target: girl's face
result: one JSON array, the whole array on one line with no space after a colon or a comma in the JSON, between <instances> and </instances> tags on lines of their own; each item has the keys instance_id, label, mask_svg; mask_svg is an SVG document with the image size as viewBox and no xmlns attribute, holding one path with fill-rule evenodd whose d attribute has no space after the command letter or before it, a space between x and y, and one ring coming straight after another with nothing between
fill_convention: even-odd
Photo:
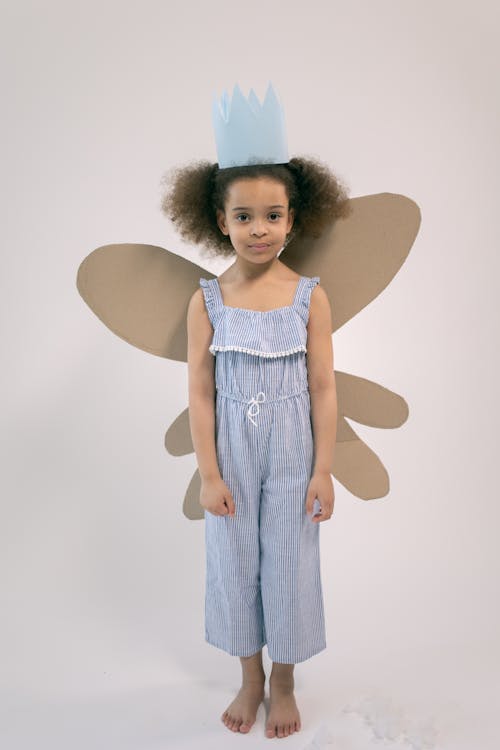
<instances>
[{"instance_id":1,"label":"girl's face","mask_svg":"<svg viewBox=\"0 0 500 750\"><path fill-rule=\"evenodd\" d=\"M285 187L281 182L269 177L240 178L234 181L228 187L224 211L217 211L217 219L218 225L223 234L228 235L237 254L245 259L255 262L266 261L276 256L283 247L293 224L293 209L289 209L289 202Z\"/></svg>"}]
</instances>

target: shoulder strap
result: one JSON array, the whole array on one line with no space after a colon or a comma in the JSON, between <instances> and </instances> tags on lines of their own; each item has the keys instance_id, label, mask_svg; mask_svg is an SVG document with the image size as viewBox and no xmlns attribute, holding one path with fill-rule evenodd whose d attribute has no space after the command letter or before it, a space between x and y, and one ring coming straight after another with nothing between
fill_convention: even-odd
<instances>
[{"instance_id":1,"label":"shoulder strap","mask_svg":"<svg viewBox=\"0 0 500 750\"><path fill-rule=\"evenodd\" d=\"M218 320L223 307L222 299L216 278L208 279L201 277L200 276L199 283L203 293L208 316L211 323L214 328Z\"/></svg>"},{"instance_id":2,"label":"shoulder strap","mask_svg":"<svg viewBox=\"0 0 500 750\"><path fill-rule=\"evenodd\" d=\"M319 276L310 277L302 276L299 283L296 293L296 297L294 302L294 306L306 325L309 317L310 299L313 288L321 281Z\"/></svg>"}]
</instances>

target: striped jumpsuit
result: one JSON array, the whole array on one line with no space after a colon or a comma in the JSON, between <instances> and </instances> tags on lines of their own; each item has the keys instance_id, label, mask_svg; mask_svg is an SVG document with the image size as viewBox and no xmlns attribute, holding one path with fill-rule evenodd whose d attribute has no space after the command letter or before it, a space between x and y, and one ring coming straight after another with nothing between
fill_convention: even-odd
<instances>
[{"instance_id":1,"label":"striped jumpsuit","mask_svg":"<svg viewBox=\"0 0 500 750\"><path fill-rule=\"evenodd\" d=\"M270 660L281 663L297 663L307 659L326 648L323 598L320 572L319 523L312 522L305 509L306 493L313 466L313 439L306 362L307 325L311 292L320 277L300 276L292 305L263 312L224 305L217 278L200 280L207 311L214 333L209 349L215 357L215 438L219 470L235 501L235 516L217 516L205 510L206 573L205 608L205 640L232 655L247 657L254 654L266 644ZM316 498L313 514L319 505Z\"/></svg>"}]
</instances>

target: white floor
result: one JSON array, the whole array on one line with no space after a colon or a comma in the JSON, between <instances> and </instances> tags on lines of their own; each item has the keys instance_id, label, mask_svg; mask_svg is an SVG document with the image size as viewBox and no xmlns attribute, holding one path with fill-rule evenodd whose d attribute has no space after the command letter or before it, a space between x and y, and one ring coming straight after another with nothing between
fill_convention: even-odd
<instances>
[{"instance_id":1,"label":"white floor","mask_svg":"<svg viewBox=\"0 0 500 750\"><path fill-rule=\"evenodd\" d=\"M428 669L429 660L420 656L388 666L377 675L369 663L365 673L356 666L350 678L333 671L326 655L322 662L319 657L296 669L296 694L303 726L300 732L288 738L269 740L263 733L268 704L260 706L256 723L249 734L231 733L218 718L238 688L239 664L221 660L221 673L210 678L182 678L174 684L161 683L152 674L150 684L143 679L135 686L115 685L112 674L91 692L69 693L65 696L47 693L40 698L10 691L2 700L0 744L3 750L153 750L164 748L183 750L222 750L227 747L268 748L270 742L283 744L291 750L365 750L372 748L395 750L499 750L500 734L497 726L498 706L498 675L493 662L486 664L475 654L452 654L436 658L436 670Z\"/></svg>"}]
</instances>

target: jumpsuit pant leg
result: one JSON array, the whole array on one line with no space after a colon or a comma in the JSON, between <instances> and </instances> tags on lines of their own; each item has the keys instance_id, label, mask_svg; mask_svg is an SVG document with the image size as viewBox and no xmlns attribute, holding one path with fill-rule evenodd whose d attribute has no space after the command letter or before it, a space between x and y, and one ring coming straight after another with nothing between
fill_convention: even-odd
<instances>
[{"instance_id":1,"label":"jumpsuit pant leg","mask_svg":"<svg viewBox=\"0 0 500 750\"><path fill-rule=\"evenodd\" d=\"M313 441L310 417L310 394L306 391L272 404L272 423L269 438L268 460L262 486L260 524L261 566L261 591L269 657L275 663L297 663L305 660L326 648L324 613L320 570L319 523L312 522L306 511L306 496L313 466Z\"/></svg>"},{"instance_id":2,"label":"jumpsuit pant leg","mask_svg":"<svg viewBox=\"0 0 500 750\"><path fill-rule=\"evenodd\" d=\"M261 481L261 463L260 434L255 426L248 421L246 411L241 402L218 394L216 414L217 424L217 458L222 477L232 493L236 508L236 517L216 516L205 510L206 564L205 637L207 642L237 656L252 656L266 644L260 586L259 504Z\"/></svg>"}]
</instances>

